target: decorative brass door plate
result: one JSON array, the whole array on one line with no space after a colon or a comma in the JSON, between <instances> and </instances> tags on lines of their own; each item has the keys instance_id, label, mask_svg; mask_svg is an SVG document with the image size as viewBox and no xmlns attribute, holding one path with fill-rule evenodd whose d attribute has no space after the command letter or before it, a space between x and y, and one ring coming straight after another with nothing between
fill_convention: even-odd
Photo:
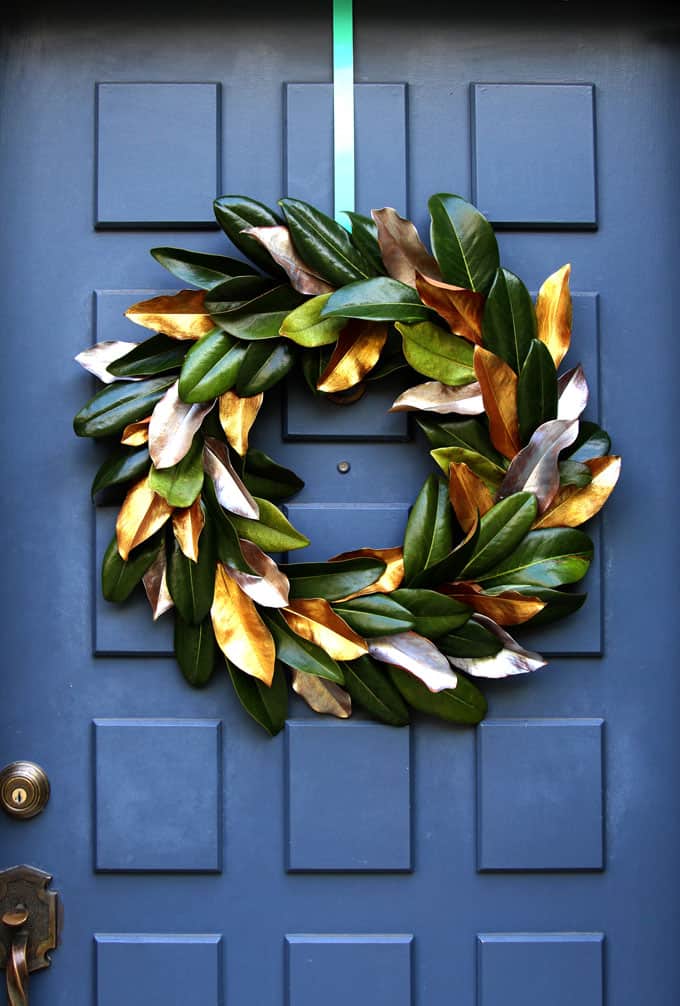
<instances>
[{"instance_id":1,"label":"decorative brass door plate","mask_svg":"<svg viewBox=\"0 0 680 1006\"><path fill-rule=\"evenodd\" d=\"M50 786L47 775L39 765L26 761L16 761L6 766L0 773L0 805L7 813L16 818L27 819L35 816L43 810L49 800Z\"/></svg>"},{"instance_id":2,"label":"decorative brass door plate","mask_svg":"<svg viewBox=\"0 0 680 1006\"><path fill-rule=\"evenodd\" d=\"M53 877L38 869L23 865L0 871L0 920L4 916L26 914L25 926L27 934L26 962L29 973L50 966L49 952L57 947L61 925L61 906L58 893L47 888ZM6 969L14 936L13 926L0 923L0 968Z\"/></svg>"}]
</instances>

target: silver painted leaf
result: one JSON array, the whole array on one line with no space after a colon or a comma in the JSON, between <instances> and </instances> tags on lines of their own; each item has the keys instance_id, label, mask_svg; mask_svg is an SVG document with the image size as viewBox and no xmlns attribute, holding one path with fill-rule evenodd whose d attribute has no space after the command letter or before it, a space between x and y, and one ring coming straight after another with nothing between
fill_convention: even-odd
<instances>
[{"instance_id":1,"label":"silver painted leaf","mask_svg":"<svg viewBox=\"0 0 680 1006\"><path fill-rule=\"evenodd\" d=\"M491 619L481 614L474 614L471 619L494 634L502 642L503 648L495 656L479 658L449 657L450 664L474 677L494 679L532 672L546 665L547 661L538 653L524 649L503 629Z\"/></svg>"},{"instance_id":2,"label":"silver painted leaf","mask_svg":"<svg viewBox=\"0 0 680 1006\"><path fill-rule=\"evenodd\" d=\"M151 415L148 433L149 437L148 442L150 456L155 467L160 469L171 467L183 459L190 449L195 434L200 427L205 417L215 404L215 400L192 405L183 402L179 397L178 382L175 382L156 405Z\"/></svg>"},{"instance_id":3,"label":"silver painted leaf","mask_svg":"<svg viewBox=\"0 0 680 1006\"><path fill-rule=\"evenodd\" d=\"M457 687L457 677L451 670L447 659L430 640L412 631L368 639L369 654L377 660L396 665L419 679L430 691L435 692Z\"/></svg>"},{"instance_id":4,"label":"silver painted leaf","mask_svg":"<svg viewBox=\"0 0 680 1006\"><path fill-rule=\"evenodd\" d=\"M484 413L484 408L480 385L477 381L458 387L451 387L438 381L429 381L406 390L397 398L389 411L393 412L408 411L418 411L441 414L478 415Z\"/></svg>"},{"instance_id":5,"label":"silver painted leaf","mask_svg":"<svg viewBox=\"0 0 680 1006\"><path fill-rule=\"evenodd\" d=\"M269 253L276 263L284 269L294 289L302 294L317 295L333 292L334 288L315 273L303 261L298 254L293 244L288 227L281 225L275 226L246 228L242 232L258 241Z\"/></svg>"},{"instance_id":6,"label":"silver painted leaf","mask_svg":"<svg viewBox=\"0 0 680 1006\"><path fill-rule=\"evenodd\" d=\"M167 560L165 546L161 545L157 556L142 578L143 585L152 611L154 621L167 611L175 606L167 584Z\"/></svg>"},{"instance_id":7,"label":"silver painted leaf","mask_svg":"<svg viewBox=\"0 0 680 1006\"><path fill-rule=\"evenodd\" d=\"M281 608L288 605L290 584L288 579L273 560L255 544L245 539L240 539L241 552L249 566L256 571L257 576L230 568L229 572L232 578L253 601L265 607Z\"/></svg>"},{"instance_id":8,"label":"silver painted leaf","mask_svg":"<svg viewBox=\"0 0 680 1006\"><path fill-rule=\"evenodd\" d=\"M117 380L141 380L141 378L118 378L108 372L108 366L136 348L139 344L134 342L120 341L102 341L76 355L74 360L105 384L110 384Z\"/></svg>"},{"instance_id":9,"label":"silver painted leaf","mask_svg":"<svg viewBox=\"0 0 680 1006\"><path fill-rule=\"evenodd\" d=\"M259 519L259 507L232 466L226 444L212 437L205 437L203 457L204 470L213 480L218 501L227 510L237 515L251 519Z\"/></svg>"},{"instance_id":10,"label":"silver painted leaf","mask_svg":"<svg viewBox=\"0 0 680 1006\"><path fill-rule=\"evenodd\" d=\"M318 713L333 715L339 718L348 718L351 714L352 708L351 697L345 690L335 683L312 674L291 668L291 684L294 691L302 698L312 710Z\"/></svg>"},{"instance_id":11,"label":"silver painted leaf","mask_svg":"<svg viewBox=\"0 0 680 1006\"><path fill-rule=\"evenodd\" d=\"M420 238L416 228L411 221L400 216L393 207L371 210L371 215L377 227L379 245L382 259L389 276L414 288L416 284L416 271L440 279L441 275L437 262L427 250Z\"/></svg>"},{"instance_id":12,"label":"silver painted leaf","mask_svg":"<svg viewBox=\"0 0 680 1006\"><path fill-rule=\"evenodd\" d=\"M557 419L567 421L578 419L583 412L588 402L589 392L586 378L581 364L561 376L558 380L558 406Z\"/></svg>"},{"instance_id":13,"label":"silver painted leaf","mask_svg":"<svg viewBox=\"0 0 680 1006\"><path fill-rule=\"evenodd\" d=\"M560 452L574 442L578 434L578 421L550 420L536 429L527 445L514 457L500 486L497 496L497 501L518 492L531 492L537 497L539 514L545 511L559 490L560 478L558 459Z\"/></svg>"}]
</instances>

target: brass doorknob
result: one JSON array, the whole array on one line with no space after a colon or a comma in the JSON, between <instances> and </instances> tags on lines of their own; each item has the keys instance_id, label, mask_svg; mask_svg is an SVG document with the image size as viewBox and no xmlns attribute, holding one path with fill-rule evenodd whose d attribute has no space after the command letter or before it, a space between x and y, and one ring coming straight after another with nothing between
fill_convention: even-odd
<instances>
[{"instance_id":1,"label":"brass doorknob","mask_svg":"<svg viewBox=\"0 0 680 1006\"><path fill-rule=\"evenodd\" d=\"M26 761L16 761L6 766L0 773L0 806L11 816L22 819L34 817L42 811L48 802L50 794L50 785L47 775L39 765Z\"/></svg>"}]
</instances>

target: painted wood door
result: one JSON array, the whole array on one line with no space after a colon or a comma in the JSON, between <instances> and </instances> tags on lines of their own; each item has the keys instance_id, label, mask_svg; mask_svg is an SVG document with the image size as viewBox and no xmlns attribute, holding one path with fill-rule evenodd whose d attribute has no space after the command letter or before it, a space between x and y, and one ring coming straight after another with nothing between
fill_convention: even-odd
<instances>
[{"instance_id":1,"label":"painted wood door","mask_svg":"<svg viewBox=\"0 0 680 1006\"><path fill-rule=\"evenodd\" d=\"M427 18L357 3L357 209L393 204L426 231L426 196L444 190L472 198L497 226L504 260L536 289L546 275L570 260L576 294L573 362L582 361L591 378L590 414L609 428L625 461L622 481L600 527L587 607L566 624L527 638L555 659L533 678L489 687L490 716L478 730L453 729L420 719L398 731L356 716L349 724L312 718L296 704L283 735L268 741L244 714L221 674L202 692L186 687L168 653L171 635L162 621L152 627L142 598L120 611L101 599L95 567L113 523L108 507L90 508L87 493L98 451L71 436L71 418L91 387L71 359L88 341L133 337L121 311L149 292L176 288L147 252L155 244L227 249L212 219L211 199L222 192L245 193L270 203L286 193L331 209L330 10L240 5L175 14L167 5L114 14L18 9L5 30L2 131L4 326L2 380L3 653L0 762L31 758L47 768L53 795L45 813L29 822L0 821L1 866L25 862L52 872L66 908L63 941L51 969L31 981L34 1006L178 1004L244 1006L385 1006L669 1006L678 999L678 706L670 532L676 507L673 287L678 215L677 35L663 19L590 26L564 5L541 20L461 19L459 12L432 9ZM288 509L294 523L313 538L310 559L352 546L398 544L412 499L429 469L424 443L405 417L385 414L395 387L372 391L354 410L317 406L294 387L270 401L257 443L299 471L307 485Z\"/></svg>"}]
</instances>

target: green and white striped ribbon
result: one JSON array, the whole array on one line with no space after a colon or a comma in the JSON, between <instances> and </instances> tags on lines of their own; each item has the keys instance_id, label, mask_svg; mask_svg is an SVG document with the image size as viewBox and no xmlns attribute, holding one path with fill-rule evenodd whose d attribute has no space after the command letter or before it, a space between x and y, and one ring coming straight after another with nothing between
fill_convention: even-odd
<instances>
[{"instance_id":1,"label":"green and white striped ribbon","mask_svg":"<svg viewBox=\"0 0 680 1006\"><path fill-rule=\"evenodd\" d=\"M336 220L344 226L350 226L342 211L355 209L355 137L354 114L354 51L353 28L353 0L333 0L333 98L334 120L334 207Z\"/></svg>"}]
</instances>

